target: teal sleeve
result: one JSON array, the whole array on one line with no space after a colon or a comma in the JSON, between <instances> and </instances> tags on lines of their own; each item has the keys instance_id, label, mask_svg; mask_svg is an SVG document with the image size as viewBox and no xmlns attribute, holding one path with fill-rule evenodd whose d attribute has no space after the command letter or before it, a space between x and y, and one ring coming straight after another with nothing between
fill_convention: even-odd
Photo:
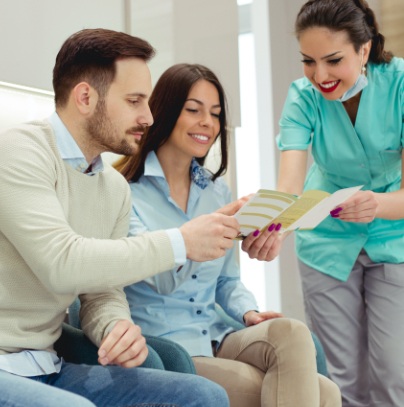
<instances>
[{"instance_id":1,"label":"teal sleeve","mask_svg":"<svg viewBox=\"0 0 404 407\"><path fill-rule=\"evenodd\" d=\"M292 83L289 89L287 97L284 105L279 124L280 126L280 132L276 138L277 146L281 151L288 150L307 150L311 142L315 117L314 113L315 107L315 98L313 94L315 91L307 80L304 78Z\"/></svg>"},{"instance_id":2,"label":"teal sleeve","mask_svg":"<svg viewBox=\"0 0 404 407\"><path fill-rule=\"evenodd\" d=\"M401 145L404 149L404 84L401 89L400 95L401 103L401 115L402 119L401 136Z\"/></svg>"}]
</instances>

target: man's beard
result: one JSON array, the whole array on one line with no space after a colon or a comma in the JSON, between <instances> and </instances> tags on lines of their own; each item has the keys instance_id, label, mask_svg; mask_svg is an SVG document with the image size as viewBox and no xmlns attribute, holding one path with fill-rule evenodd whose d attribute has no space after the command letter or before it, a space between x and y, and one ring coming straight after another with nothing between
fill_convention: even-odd
<instances>
[{"instance_id":1,"label":"man's beard","mask_svg":"<svg viewBox=\"0 0 404 407\"><path fill-rule=\"evenodd\" d=\"M87 121L86 131L89 136L92 144L97 144L97 146L102 148L103 151L123 155L132 155L138 152L138 145L140 144L140 140L134 139L134 144L130 144L127 139L122 137L110 119L107 113L104 99L100 99L97 104L96 109L92 117ZM144 131L144 126L137 126L128 130L128 132L140 131Z\"/></svg>"}]
</instances>

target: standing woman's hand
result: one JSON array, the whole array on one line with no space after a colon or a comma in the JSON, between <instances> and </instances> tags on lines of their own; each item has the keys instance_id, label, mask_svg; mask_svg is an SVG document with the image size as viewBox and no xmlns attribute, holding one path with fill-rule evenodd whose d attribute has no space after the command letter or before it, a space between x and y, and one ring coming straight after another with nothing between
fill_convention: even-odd
<instances>
[{"instance_id":1,"label":"standing woman's hand","mask_svg":"<svg viewBox=\"0 0 404 407\"><path fill-rule=\"evenodd\" d=\"M377 194L371 191L359 191L353 195L353 196L331 211L330 214L333 218L337 218L344 221L349 222L368 223L373 221L377 215L380 203L377 198Z\"/></svg>"}]
</instances>

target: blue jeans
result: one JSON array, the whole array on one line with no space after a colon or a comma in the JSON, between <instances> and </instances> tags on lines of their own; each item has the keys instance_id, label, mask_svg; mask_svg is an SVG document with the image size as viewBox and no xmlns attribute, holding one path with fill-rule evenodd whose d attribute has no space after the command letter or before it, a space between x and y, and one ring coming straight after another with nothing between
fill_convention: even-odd
<instances>
[{"instance_id":1,"label":"blue jeans","mask_svg":"<svg viewBox=\"0 0 404 407\"><path fill-rule=\"evenodd\" d=\"M88 400L78 395L33 381L23 377L13 375L4 371L0 370L0 406L5 407L66 407L95 407L95 405Z\"/></svg>"},{"instance_id":2,"label":"blue jeans","mask_svg":"<svg viewBox=\"0 0 404 407\"><path fill-rule=\"evenodd\" d=\"M36 386L35 393L41 393L44 400L53 397L65 398L66 390L71 397L76 397L78 401L62 404L49 402L37 405L39 407L58 406L93 407L93 403L98 407L221 407L229 406L228 398L224 389L218 385L204 378L194 375L165 371L156 369L140 368L127 369L116 366L105 367L101 366L79 365L68 363L63 363L61 373L27 378L23 378L0 371L0 389L2 386L3 376L8 376L8 381L12 382L8 387L11 391L14 382L24 381L24 385L29 384L24 390L18 392L18 400L24 395L30 402L23 404L17 403L2 404L3 391L0 391L0 405L10 407L34 406L31 402L33 398L32 388ZM51 386L43 386L44 383Z\"/></svg>"}]
</instances>

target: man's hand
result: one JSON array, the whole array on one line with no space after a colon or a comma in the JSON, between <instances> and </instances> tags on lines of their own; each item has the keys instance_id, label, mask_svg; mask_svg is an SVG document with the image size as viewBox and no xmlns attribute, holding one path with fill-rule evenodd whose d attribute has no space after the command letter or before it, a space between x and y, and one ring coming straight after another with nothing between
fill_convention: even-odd
<instances>
[{"instance_id":1,"label":"man's hand","mask_svg":"<svg viewBox=\"0 0 404 407\"><path fill-rule=\"evenodd\" d=\"M215 212L220 213L221 213L225 215L231 216L235 214L251 197L254 194L250 194L250 195L242 197L220 208Z\"/></svg>"},{"instance_id":2,"label":"man's hand","mask_svg":"<svg viewBox=\"0 0 404 407\"><path fill-rule=\"evenodd\" d=\"M282 237L278 234L281 226L280 224L272 224L268 229L261 233L254 232L250 233L247 237L243 239L241 246L242 250L248 253L248 254L251 259L257 259L263 261L270 261L274 259L279 254L281 247L282 241L286 235L285 233Z\"/></svg>"},{"instance_id":3,"label":"man's hand","mask_svg":"<svg viewBox=\"0 0 404 407\"><path fill-rule=\"evenodd\" d=\"M225 250L231 248L233 244L233 239L238 235L239 225L235 218L219 213L214 213L207 215L202 215L182 225L180 230L184 239L188 259L200 262L212 260L224 256Z\"/></svg>"},{"instance_id":4,"label":"man's hand","mask_svg":"<svg viewBox=\"0 0 404 407\"><path fill-rule=\"evenodd\" d=\"M141 334L141 328L132 322L127 320L120 320L116 324L109 334L104 338L98 351L99 358L98 361L101 365L105 365L112 364L124 367L129 368L141 365L145 360L148 354L148 350L145 339Z\"/></svg>"},{"instance_id":5,"label":"man's hand","mask_svg":"<svg viewBox=\"0 0 404 407\"><path fill-rule=\"evenodd\" d=\"M243 316L245 324L247 327L258 324L266 320L282 317L284 316L282 315L284 314L273 311L258 312L254 311L248 311Z\"/></svg>"}]
</instances>

